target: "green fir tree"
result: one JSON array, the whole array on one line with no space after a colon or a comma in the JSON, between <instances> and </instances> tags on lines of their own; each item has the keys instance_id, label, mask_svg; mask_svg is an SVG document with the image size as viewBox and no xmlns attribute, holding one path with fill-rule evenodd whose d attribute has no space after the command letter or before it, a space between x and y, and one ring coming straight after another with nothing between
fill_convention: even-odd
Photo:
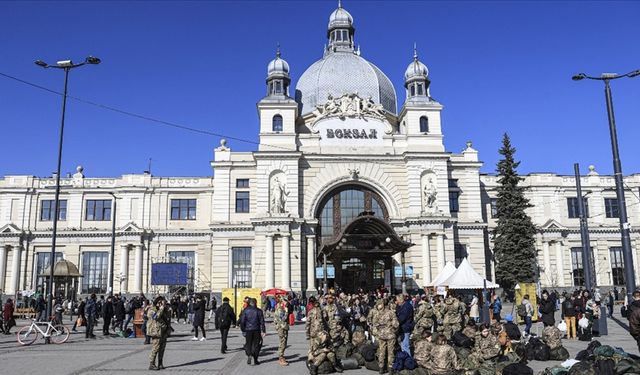
<instances>
[{"instance_id":1,"label":"green fir tree","mask_svg":"<svg viewBox=\"0 0 640 375\"><path fill-rule=\"evenodd\" d=\"M509 136L505 133L503 137L503 145L499 152L504 157L497 163L497 173L499 177L499 185L497 189L497 226L494 231L494 245L495 269L497 282L506 290L512 290L518 282L537 282L539 273L537 262L537 251L535 247L535 235L537 230L530 217L526 214L525 210L532 205L524 195L524 188L518 184L523 180L516 171L520 163L514 160L516 150L511 144Z\"/></svg>"}]
</instances>

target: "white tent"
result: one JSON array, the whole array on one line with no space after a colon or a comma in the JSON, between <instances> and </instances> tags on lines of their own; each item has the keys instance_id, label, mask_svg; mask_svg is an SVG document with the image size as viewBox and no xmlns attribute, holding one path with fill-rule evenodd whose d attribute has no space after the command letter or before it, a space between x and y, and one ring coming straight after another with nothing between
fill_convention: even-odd
<instances>
[{"instance_id":1,"label":"white tent","mask_svg":"<svg viewBox=\"0 0 640 375\"><path fill-rule=\"evenodd\" d=\"M443 285L442 283L455 273L456 269L454 265L450 262L447 262L445 266L439 274L429 285L429 286L433 287L437 287Z\"/></svg>"},{"instance_id":2,"label":"white tent","mask_svg":"<svg viewBox=\"0 0 640 375\"><path fill-rule=\"evenodd\" d=\"M441 285L446 286L450 289L480 289L484 288L485 279L476 272L471 266L465 257L461 263L453 274L441 283ZM499 285L487 280L486 281L486 289L492 289L499 288Z\"/></svg>"}]
</instances>

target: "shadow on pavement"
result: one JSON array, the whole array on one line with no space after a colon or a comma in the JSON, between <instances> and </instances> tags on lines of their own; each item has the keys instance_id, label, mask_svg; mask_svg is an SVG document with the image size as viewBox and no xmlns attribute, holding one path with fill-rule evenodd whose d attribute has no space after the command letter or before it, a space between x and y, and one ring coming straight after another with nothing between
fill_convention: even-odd
<instances>
[{"instance_id":1,"label":"shadow on pavement","mask_svg":"<svg viewBox=\"0 0 640 375\"><path fill-rule=\"evenodd\" d=\"M201 364L214 362L223 359L221 358L206 358L208 359L203 359L184 363L175 365L166 366L167 370L169 368L175 368L187 366L196 365Z\"/></svg>"}]
</instances>

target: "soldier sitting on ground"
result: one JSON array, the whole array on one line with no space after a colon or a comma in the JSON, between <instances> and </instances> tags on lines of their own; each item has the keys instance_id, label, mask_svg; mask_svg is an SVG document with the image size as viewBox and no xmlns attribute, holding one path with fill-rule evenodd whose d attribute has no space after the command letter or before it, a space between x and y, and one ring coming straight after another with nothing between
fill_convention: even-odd
<instances>
[{"instance_id":1,"label":"soldier sitting on ground","mask_svg":"<svg viewBox=\"0 0 640 375\"><path fill-rule=\"evenodd\" d=\"M543 330L542 335L542 339L545 344L549 346L550 350L550 359L555 360L564 360L568 359L570 355L566 349L562 345L562 338L563 334L556 326L552 325L547 325Z\"/></svg>"},{"instance_id":2,"label":"soldier sitting on ground","mask_svg":"<svg viewBox=\"0 0 640 375\"><path fill-rule=\"evenodd\" d=\"M421 367L426 368L428 364L434 344L432 342L432 333L428 331L424 331L421 337L417 338L414 349L414 358L417 364Z\"/></svg>"},{"instance_id":3,"label":"soldier sitting on ground","mask_svg":"<svg viewBox=\"0 0 640 375\"><path fill-rule=\"evenodd\" d=\"M473 340L475 338L477 331L477 326L475 322L475 321L470 319L467 323L465 327L462 331L463 334Z\"/></svg>"},{"instance_id":4,"label":"soldier sitting on ground","mask_svg":"<svg viewBox=\"0 0 640 375\"><path fill-rule=\"evenodd\" d=\"M447 344L447 340L444 335L438 334L435 340L435 344L431 350L431 354L425 366L422 367L429 369L431 375L449 375L461 369L455 352L451 346Z\"/></svg>"},{"instance_id":5,"label":"soldier sitting on ground","mask_svg":"<svg viewBox=\"0 0 640 375\"><path fill-rule=\"evenodd\" d=\"M319 373L328 373L334 370L340 373L343 371L341 366L336 360L336 358L331 341L326 331L319 331L311 340L311 346L308 355L308 367L311 375L316 375ZM319 369L324 369L328 367L330 368L328 372L319 372Z\"/></svg>"},{"instance_id":6,"label":"soldier sitting on ground","mask_svg":"<svg viewBox=\"0 0 640 375\"><path fill-rule=\"evenodd\" d=\"M489 324L482 324L480 333L476 334L474 350L468 359L465 367L468 369L477 369L482 365L485 367L495 361L500 354L501 350L501 346L498 340L498 338L491 333L491 328Z\"/></svg>"}]
</instances>

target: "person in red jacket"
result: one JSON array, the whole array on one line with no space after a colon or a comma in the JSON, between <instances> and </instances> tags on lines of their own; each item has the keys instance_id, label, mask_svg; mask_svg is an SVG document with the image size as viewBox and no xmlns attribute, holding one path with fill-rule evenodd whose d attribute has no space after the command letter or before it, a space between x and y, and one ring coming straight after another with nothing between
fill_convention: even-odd
<instances>
[{"instance_id":1,"label":"person in red jacket","mask_svg":"<svg viewBox=\"0 0 640 375\"><path fill-rule=\"evenodd\" d=\"M5 325L4 328L4 333L8 335L9 333L10 335L10 330L14 325L15 327L15 320L13 316L14 312L14 306L13 302L11 298L9 298L6 302L3 309L3 320Z\"/></svg>"}]
</instances>

